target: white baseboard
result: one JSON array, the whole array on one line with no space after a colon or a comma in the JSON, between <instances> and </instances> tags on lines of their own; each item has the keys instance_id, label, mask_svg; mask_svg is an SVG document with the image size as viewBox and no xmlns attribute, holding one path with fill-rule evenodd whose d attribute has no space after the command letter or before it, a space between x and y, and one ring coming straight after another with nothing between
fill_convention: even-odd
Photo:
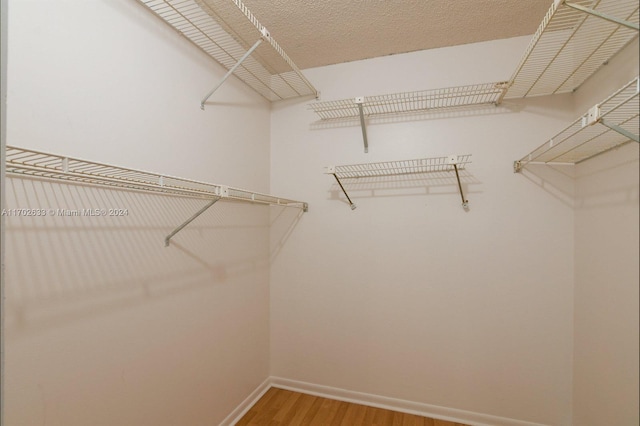
<instances>
[{"instance_id":1,"label":"white baseboard","mask_svg":"<svg viewBox=\"0 0 640 426\"><path fill-rule=\"evenodd\" d=\"M461 410L421 403L336 388L298 381L276 377L270 377L270 387L289 390L342 401L386 409L438 419L462 423L474 426L547 426L541 424Z\"/></svg>"},{"instance_id":2,"label":"white baseboard","mask_svg":"<svg viewBox=\"0 0 640 426\"><path fill-rule=\"evenodd\" d=\"M232 426L242 418L253 406L271 387L271 378L269 377L261 384L218 425L221 426Z\"/></svg>"}]
</instances>

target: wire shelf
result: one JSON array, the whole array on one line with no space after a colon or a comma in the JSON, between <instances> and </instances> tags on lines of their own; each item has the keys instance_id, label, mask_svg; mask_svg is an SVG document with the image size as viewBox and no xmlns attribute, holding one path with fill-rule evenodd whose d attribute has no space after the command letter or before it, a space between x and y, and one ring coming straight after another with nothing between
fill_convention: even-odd
<instances>
[{"instance_id":1,"label":"wire shelf","mask_svg":"<svg viewBox=\"0 0 640 426\"><path fill-rule=\"evenodd\" d=\"M315 112L322 120L353 118L360 117L359 105L361 105L365 116L373 116L417 112L476 105L497 104L507 87L507 82L498 82L445 88L421 91L390 94L323 102L316 102L309 104L309 108Z\"/></svg>"},{"instance_id":2,"label":"wire shelf","mask_svg":"<svg viewBox=\"0 0 640 426\"><path fill-rule=\"evenodd\" d=\"M271 101L310 95L318 96L318 92L279 45L240 0L138 0L228 70L234 66L257 40L262 39L267 43L261 43L256 49L235 71L235 75L261 95Z\"/></svg>"},{"instance_id":3,"label":"wire shelf","mask_svg":"<svg viewBox=\"0 0 640 426\"><path fill-rule=\"evenodd\" d=\"M639 34L636 30L568 6L564 0L555 0L538 29L510 81L510 85L505 98L518 98L571 92L577 88L604 63L612 57L623 47ZM637 25L639 21L639 0L574 0L569 4Z\"/></svg>"},{"instance_id":4,"label":"wire shelf","mask_svg":"<svg viewBox=\"0 0 640 426\"><path fill-rule=\"evenodd\" d=\"M559 133L529 154L515 162L515 171L519 171L528 164L542 163L551 164L576 164L612 149L632 140L623 134L604 125L604 123L615 126L637 137L639 126L639 115L640 111L639 96L640 85L638 77L617 91ZM588 118L593 111L599 109L599 115L592 119Z\"/></svg>"},{"instance_id":5,"label":"wire shelf","mask_svg":"<svg viewBox=\"0 0 640 426\"><path fill-rule=\"evenodd\" d=\"M132 190L137 190L207 199L218 199L223 198L233 200L264 204L277 205L307 209L307 203L231 187L125 168L15 147L6 146L6 175L22 177L27 176L59 180L67 182L86 184Z\"/></svg>"},{"instance_id":6,"label":"wire shelf","mask_svg":"<svg viewBox=\"0 0 640 426\"><path fill-rule=\"evenodd\" d=\"M454 163L459 170L463 170L467 164L471 163L471 155L459 155L457 156L438 157L417 159L394 161L350 165L332 166L327 167L326 174L333 174L341 179L373 177L401 175L425 173L449 171L454 171Z\"/></svg>"}]
</instances>

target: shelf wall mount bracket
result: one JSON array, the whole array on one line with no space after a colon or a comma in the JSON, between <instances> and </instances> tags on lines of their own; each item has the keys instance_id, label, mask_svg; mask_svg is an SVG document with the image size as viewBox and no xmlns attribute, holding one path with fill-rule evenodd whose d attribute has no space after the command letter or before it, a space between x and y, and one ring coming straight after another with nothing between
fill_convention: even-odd
<instances>
[{"instance_id":1,"label":"shelf wall mount bracket","mask_svg":"<svg viewBox=\"0 0 640 426\"><path fill-rule=\"evenodd\" d=\"M216 194L216 198L211 199L210 201L193 215L176 228L170 233L165 237L165 247L169 247L171 238L192 222L206 211L222 198L229 197L230 193L228 186L220 185L215 189ZM304 209L309 209L305 204ZM253 197L256 195L252 195L252 199Z\"/></svg>"},{"instance_id":2,"label":"shelf wall mount bracket","mask_svg":"<svg viewBox=\"0 0 640 426\"><path fill-rule=\"evenodd\" d=\"M355 97L354 102L358 108L360 123L361 127L364 146L364 153L368 153L368 141L365 121L363 105L364 101L364 97Z\"/></svg>"},{"instance_id":3,"label":"shelf wall mount bracket","mask_svg":"<svg viewBox=\"0 0 640 426\"><path fill-rule=\"evenodd\" d=\"M177 227L169 234L164 238L165 247L168 247L170 245L170 241L173 236L179 232L207 210L217 202L220 198L213 199L197 212L183 223Z\"/></svg>"},{"instance_id":4,"label":"shelf wall mount bracket","mask_svg":"<svg viewBox=\"0 0 640 426\"><path fill-rule=\"evenodd\" d=\"M601 124L638 143L640 143L640 140L639 135L633 134L635 133L630 132L619 126L609 122L602 119L600 119L599 122Z\"/></svg>"},{"instance_id":5,"label":"shelf wall mount bracket","mask_svg":"<svg viewBox=\"0 0 640 426\"><path fill-rule=\"evenodd\" d=\"M463 209L468 210L469 206L468 204L468 200L465 198L461 182L457 161L457 156L453 155L452 155L448 157L448 162L453 166L456 176L456 178L462 202L462 205Z\"/></svg>"},{"instance_id":6,"label":"shelf wall mount bracket","mask_svg":"<svg viewBox=\"0 0 640 426\"><path fill-rule=\"evenodd\" d=\"M513 162L513 171L514 173L518 173L522 171L523 166L521 161L517 160Z\"/></svg>"},{"instance_id":7,"label":"shelf wall mount bracket","mask_svg":"<svg viewBox=\"0 0 640 426\"><path fill-rule=\"evenodd\" d=\"M604 120L601 111L600 106L601 105L597 104L589 109L588 113L583 117L582 122L582 127L591 126L591 125L600 124L622 135L627 138L636 142L640 143L639 135L633 133L613 123Z\"/></svg>"},{"instance_id":8,"label":"shelf wall mount bracket","mask_svg":"<svg viewBox=\"0 0 640 426\"><path fill-rule=\"evenodd\" d=\"M514 162L514 172L519 172L529 164L536 165L573 166L582 162L632 141L640 143L638 132L638 120L640 116L639 104L640 100L640 77L636 77L602 101L589 108L586 113L581 116L564 129L526 155Z\"/></svg>"},{"instance_id":9,"label":"shelf wall mount bracket","mask_svg":"<svg viewBox=\"0 0 640 426\"><path fill-rule=\"evenodd\" d=\"M231 67L223 77L202 99L199 107L203 110L206 102L213 94L235 71L259 46L264 40L268 40L270 37L270 33L263 27L261 30L262 36L252 45L250 49L246 51L242 57Z\"/></svg>"},{"instance_id":10,"label":"shelf wall mount bracket","mask_svg":"<svg viewBox=\"0 0 640 426\"><path fill-rule=\"evenodd\" d=\"M571 8L600 18L616 24L624 26L637 31L640 31L640 27L638 24L621 19L604 13L590 8L585 7L581 5L566 1L562 1L564 5Z\"/></svg>"},{"instance_id":11,"label":"shelf wall mount bracket","mask_svg":"<svg viewBox=\"0 0 640 426\"><path fill-rule=\"evenodd\" d=\"M357 207L355 203L353 203L341 182L336 173L335 166L328 166L327 169L326 174L330 174L334 177L349 203L351 210L355 210Z\"/></svg>"}]
</instances>

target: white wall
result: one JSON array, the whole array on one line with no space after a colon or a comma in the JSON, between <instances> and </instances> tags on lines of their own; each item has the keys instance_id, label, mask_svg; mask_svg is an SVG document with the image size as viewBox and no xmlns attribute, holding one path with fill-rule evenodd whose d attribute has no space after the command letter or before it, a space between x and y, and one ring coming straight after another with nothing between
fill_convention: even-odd
<instances>
[{"instance_id":1,"label":"white wall","mask_svg":"<svg viewBox=\"0 0 640 426\"><path fill-rule=\"evenodd\" d=\"M5 421L10 425L216 425L269 375L269 208L220 202L176 236L170 248L163 247L164 236L203 206L204 201L13 178L7 181L7 208L127 208L130 215L119 218L48 217L36 219L7 217ZM269 104L234 78L227 81L202 113L198 102L225 71L140 4L130 0L23 0L11 3L10 35L8 144L134 168L263 191L269 190Z\"/></svg>"},{"instance_id":2,"label":"white wall","mask_svg":"<svg viewBox=\"0 0 640 426\"><path fill-rule=\"evenodd\" d=\"M271 269L271 322L272 374L277 377L467 411L468 419L487 415L552 425L571 425L573 287L574 271L573 182L563 169L548 168L532 173L514 174L511 164L573 120L572 96L506 102L502 107L434 114L423 119L382 120L368 125L370 154L364 153L358 124L322 126L304 102L283 102L273 107L271 129L271 190L310 201L310 208L280 251ZM507 80L529 42L527 37L380 58L308 70L306 74L327 100ZM345 183L358 208L352 212L332 177L323 173L325 166L470 153L474 156L463 179L471 211L463 211L453 174L411 182L410 178Z\"/></svg>"},{"instance_id":3,"label":"white wall","mask_svg":"<svg viewBox=\"0 0 640 426\"><path fill-rule=\"evenodd\" d=\"M574 425L586 426L607 424L624 425L638 425L639 421L639 308L638 284L640 280L638 264L639 254L639 166L638 143L632 142L618 149L611 151L580 164L577 168L576 205L575 220L576 246L574 400ZM576 105L580 114L618 89L638 75L638 39L615 58L576 93Z\"/></svg>"}]
</instances>

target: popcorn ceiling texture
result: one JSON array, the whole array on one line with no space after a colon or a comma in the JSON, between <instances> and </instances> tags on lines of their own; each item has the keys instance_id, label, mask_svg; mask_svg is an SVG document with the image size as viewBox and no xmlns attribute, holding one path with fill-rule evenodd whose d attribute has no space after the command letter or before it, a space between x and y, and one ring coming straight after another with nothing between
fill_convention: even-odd
<instances>
[{"instance_id":1,"label":"popcorn ceiling texture","mask_svg":"<svg viewBox=\"0 0 640 426\"><path fill-rule=\"evenodd\" d=\"M316 1L301 0L242 0L268 30L298 66L303 69L394 54L526 35L534 33L551 4L551 0L327 0Z\"/></svg>"}]
</instances>

